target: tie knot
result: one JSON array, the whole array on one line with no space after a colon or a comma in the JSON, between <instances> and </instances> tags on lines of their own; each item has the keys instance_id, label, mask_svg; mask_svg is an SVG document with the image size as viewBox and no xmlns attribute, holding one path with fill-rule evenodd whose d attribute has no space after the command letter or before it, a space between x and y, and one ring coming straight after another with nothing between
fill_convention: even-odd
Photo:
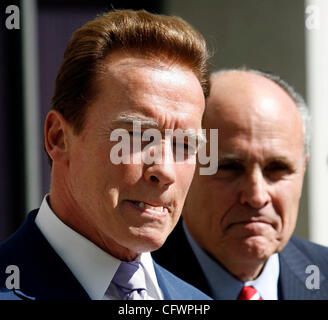
<instances>
[{"instance_id":1,"label":"tie knot","mask_svg":"<svg viewBox=\"0 0 328 320\"><path fill-rule=\"evenodd\" d=\"M146 285L145 276L143 269L140 263L136 262L122 262L119 267L112 280L112 282L122 289L126 292L136 290L142 290L146 289Z\"/></svg>"},{"instance_id":2,"label":"tie knot","mask_svg":"<svg viewBox=\"0 0 328 320\"><path fill-rule=\"evenodd\" d=\"M252 286L244 286L241 291L237 299L238 300L263 300L258 291Z\"/></svg>"}]
</instances>

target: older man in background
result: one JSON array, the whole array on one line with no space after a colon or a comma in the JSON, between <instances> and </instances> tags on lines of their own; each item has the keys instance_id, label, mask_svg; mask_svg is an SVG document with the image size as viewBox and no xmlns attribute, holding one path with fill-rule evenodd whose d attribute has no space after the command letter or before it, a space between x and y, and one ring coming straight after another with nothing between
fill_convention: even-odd
<instances>
[{"instance_id":1,"label":"older man in background","mask_svg":"<svg viewBox=\"0 0 328 320\"><path fill-rule=\"evenodd\" d=\"M211 80L211 92L207 102L203 123L205 129L219 129L219 156L217 173L213 175L200 175L197 169L183 211L183 220L169 237L164 247L154 254L155 259L170 270L216 299L262 299L266 300L289 299L328 299L328 249L305 240L291 237L296 224L306 165L309 159L308 146L308 115L304 100L286 82L273 74L244 69L245 70L226 70L215 73Z\"/></svg>"}]
</instances>

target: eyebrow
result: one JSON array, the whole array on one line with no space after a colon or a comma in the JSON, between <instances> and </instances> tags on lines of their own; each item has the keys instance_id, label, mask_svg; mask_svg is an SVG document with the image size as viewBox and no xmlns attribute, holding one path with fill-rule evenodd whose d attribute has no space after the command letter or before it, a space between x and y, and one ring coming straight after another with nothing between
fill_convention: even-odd
<instances>
[{"instance_id":1,"label":"eyebrow","mask_svg":"<svg viewBox=\"0 0 328 320\"><path fill-rule=\"evenodd\" d=\"M219 161L229 161L241 162L245 162L245 157L239 154L225 153L227 154L221 154L221 157L219 154ZM274 162L282 162L288 164L292 164L291 160L284 156L274 156L267 158L265 162L267 163Z\"/></svg>"},{"instance_id":2,"label":"eyebrow","mask_svg":"<svg viewBox=\"0 0 328 320\"><path fill-rule=\"evenodd\" d=\"M153 128L160 129L160 127L159 123L153 120L146 120L136 116L132 115L119 115L116 119L112 121L114 124L119 125L133 125L133 123L137 123L140 127L147 128ZM204 145L206 142L206 137L203 132L199 133L196 130L192 129L185 129L187 130L182 130L185 136L198 140L200 145Z\"/></svg>"},{"instance_id":3,"label":"eyebrow","mask_svg":"<svg viewBox=\"0 0 328 320\"><path fill-rule=\"evenodd\" d=\"M142 127L147 128L160 128L160 126L156 121L150 120L146 120L136 116L130 115L121 115L116 118L116 119L112 121L113 123L118 124L127 125L127 124L131 125L134 123L136 123Z\"/></svg>"},{"instance_id":4,"label":"eyebrow","mask_svg":"<svg viewBox=\"0 0 328 320\"><path fill-rule=\"evenodd\" d=\"M226 160L239 161L241 161L239 162L244 161L242 156L237 154L235 154L225 153L220 155L220 152L219 154L219 159L218 159L219 161Z\"/></svg>"}]
</instances>

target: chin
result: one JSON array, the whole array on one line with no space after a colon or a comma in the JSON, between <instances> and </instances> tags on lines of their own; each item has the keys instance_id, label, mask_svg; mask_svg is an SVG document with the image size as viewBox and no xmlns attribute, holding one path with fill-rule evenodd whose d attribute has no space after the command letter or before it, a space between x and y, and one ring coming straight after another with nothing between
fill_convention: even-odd
<instances>
[{"instance_id":1,"label":"chin","mask_svg":"<svg viewBox=\"0 0 328 320\"><path fill-rule=\"evenodd\" d=\"M145 252L149 252L157 250L165 243L167 236L162 232L151 230L153 231L140 233L135 237L135 241L133 241L133 246L135 251L139 253Z\"/></svg>"},{"instance_id":2,"label":"chin","mask_svg":"<svg viewBox=\"0 0 328 320\"><path fill-rule=\"evenodd\" d=\"M164 241L138 241L138 242L131 246L130 248L132 247L134 252L136 252L139 254L146 252L150 252L158 250L164 243Z\"/></svg>"},{"instance_id":3,"label":"chin","mask_svg":"<svg viewBox=\"0 0 328 320\"><path fill-rule=\"evenodd\" d=\"M242 244L239 244L239 250L237 246L237 249L239 254L238 255L244 259L251 260L258 260L265 261L276 251L274 246L272 242L265 238L261 237L251 237L246 239L245 239Z\"/></svg>"}]
</instances>

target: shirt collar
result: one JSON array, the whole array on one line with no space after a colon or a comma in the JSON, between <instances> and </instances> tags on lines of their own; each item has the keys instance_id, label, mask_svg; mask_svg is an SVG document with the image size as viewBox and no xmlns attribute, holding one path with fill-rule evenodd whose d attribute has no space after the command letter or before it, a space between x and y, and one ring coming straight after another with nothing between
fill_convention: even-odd
<instances>
[{"instance_id":1,"label":"shirt collar","mask_svg":"<svg viewBox=\"0 0 328 320\"><path fill-rule=\"evenodd\" d=\"M265 265L261 273L255 280L249 281L244 284L246 286L251 286L255 287L261 296L265 300L278 300L278 282L280 269L278 253L274 253L276 254L271 255Z\"/></svg>"},{"instance_id":2,"label":"shirt collar","mask_svg":"<svg viewBox=\"0 0 328 320\"><path fill-rule=\"evenodd\" d=\"M279 258L277 253L270 256L263 269L260 275L257 279L243 283L232 275L215 260L210 257L196 242L191 236L184 223L183 226L188 241L204 273L212 292L212 298L219 300L236 300L242 287L245 285L254 286L258 291L264 300L278 300Z\"/></svg>"},{"instance_id":3,"label":"shirt collar","mask_svg":"<svg viewBox=\"0 0 328 320\"><path fill-rule=\"evenodd\" d=\"M43 200L35 221L40 230L56 252L63 260L88 294L92 300L101 300L105 293L121 262L120 260L112 256L62 222L51 209L47 201L47 194ZM138 259L142 263L145 270L148 281L148 285L153 287L158 297L162 297L158 284L152 260L150 253L142 253Z\"/></svg>"}]
</instances>

